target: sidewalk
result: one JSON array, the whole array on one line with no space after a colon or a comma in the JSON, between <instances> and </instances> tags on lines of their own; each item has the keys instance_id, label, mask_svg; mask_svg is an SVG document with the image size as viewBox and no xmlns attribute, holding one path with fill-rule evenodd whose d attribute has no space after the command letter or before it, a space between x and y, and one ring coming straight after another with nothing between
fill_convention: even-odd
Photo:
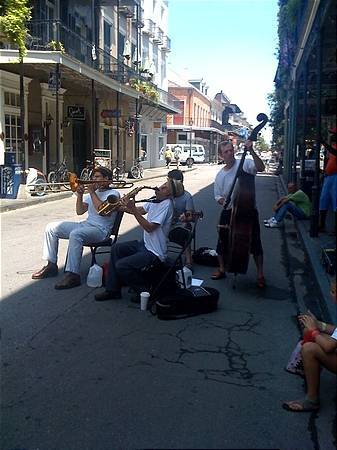
<instances>
[{"instance_id":1,"label":"sidewalk","mask_svg":"<svg viewBox=\"0 0 337 450\"><path fill-rule=\"evenodd\" d=\"M299 237L314 273L316 282L320 292L322 303L320 304L322 316L324 320L330 323L337 323L337 305L332 301L330 293L330 287L331 281L336 279L336 274L328 274L322 264L322 248L336 248L336 237L331 235L331 233L319 233L318 237L314 238L310 236L310 220L293 220L284 220L285 230L290 235L295 232ZM307 308L301 295L297 295L299 306L304 312ZM332 215L328 214L327 226L328 230L333 230ZM278 176L283 190L282 195L286 194L286 187L282 176Z\"/></svg>"},{"instance_id":2,"label":"sidewalk","mask_svg":"<svg viewBox=\"0 0 337 450\"><path fill-rule=\"evenodd\" d=\"M40 197L38 196L33 196L28 193L25 193L24 186L21 188L24 193L23 198L26 194L26 198L8 199L0 199L0 213L18 209L46 202L59 200L65 198L72 196L73 193L69 190L65 190L61 192L57 192L47 191L46 194ZM143 178L139 179L133 179L125 178L125 181L128 182L138 184L142 184L144 180L147 180L166 176L168 170L165 165L164 167L160 167L147 169L144 169L144 174ZM184 172L196 170L196 167L188 168L184 166L179 168Z\"/></svg>"}]
</instances>

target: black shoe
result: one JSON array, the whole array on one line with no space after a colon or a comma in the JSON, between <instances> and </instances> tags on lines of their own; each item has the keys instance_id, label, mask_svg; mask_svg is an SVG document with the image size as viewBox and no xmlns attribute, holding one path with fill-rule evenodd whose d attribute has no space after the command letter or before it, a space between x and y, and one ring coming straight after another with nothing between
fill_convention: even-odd
<instances>
[{"instance_id":1,"label":"black shoe","mask_svg":"<svg viewBox=\"0 0 337 450\"><path fill-rule=\"evenodd\" d=\"M80 275L72 272L66 272L66 273L63 279L59 282L55 284L54 288L58 290L68 289L76 287L81 285L81 279Z\"/></svg>"},{"instance_id":2,"label":"black shoe","mask_svg":"<svg viewBox=\"0 0 337 450\"><path fill-rule=\"evenodd\" d=\"M121 293L120 291L103 291L103 292L95 294L95 300L98 301L105 301L109 300L118 299L122 298Z\"/></svg>"}]
</instances>

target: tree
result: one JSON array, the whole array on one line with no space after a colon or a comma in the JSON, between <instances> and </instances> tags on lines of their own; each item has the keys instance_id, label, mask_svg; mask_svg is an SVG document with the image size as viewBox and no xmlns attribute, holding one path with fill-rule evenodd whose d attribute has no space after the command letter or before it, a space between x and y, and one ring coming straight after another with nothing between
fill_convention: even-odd
<instances>
[{"instance_id":1,"label":"tree","mask_svg":"<svg viewBox=\"0 0 337 450\"><path fill-rule=\"evenodd\" d=\"M269 146L262 135L259 135L259 136L255 145L255 149L260 152L265 152L269 150Z\"/></svg>"},{"instance_id":2,"label":"tree","mask_svg":"<svg viewBox=\"0 0 337 450\"><path fill-rule=\"evenodd\" d=\"M28 0L2 0L0 7L0 35L11 43L17 46L19 51L19 59L22 60L27 51L25 42L28 31L26 24L31 18L31 9L28 5Z\"/></svg>"}]
</instances>

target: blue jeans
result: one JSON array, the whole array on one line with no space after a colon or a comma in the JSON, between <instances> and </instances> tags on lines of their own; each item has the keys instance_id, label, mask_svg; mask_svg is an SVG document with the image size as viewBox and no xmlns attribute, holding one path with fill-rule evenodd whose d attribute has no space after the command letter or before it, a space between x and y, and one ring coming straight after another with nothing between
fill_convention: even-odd
<instances>
[{"instance_id":1,"label":"blue jeans","mask_svg":"<svg viewBox=\"0 0 337 450\"><path fill-rule=\"evenodd\" d=\"M277 222L281 222L284 218L287 212L291 213L292 215L298 219L306 219L308 218L301 209L296 206L295 205L295 204L290 201L289 201L283 205L278 209L274 215L274 219L275 218Z\"/></svg>"},{"instance_id":2,"label":"blue jeans","mask_svg":"<svg viewBox=\"0 0 337 450\"><path fill-rule=\"evenodd\" d=\"M111 247L111 251L108 275L105 287L107 291L119 291L122 285L130 286L138 293L142 292L147 287L141 269L153 263L158 259L156 255L146 249L143 241L129 241L124 243L116 243Z\"/></svg>"}]
</instances>

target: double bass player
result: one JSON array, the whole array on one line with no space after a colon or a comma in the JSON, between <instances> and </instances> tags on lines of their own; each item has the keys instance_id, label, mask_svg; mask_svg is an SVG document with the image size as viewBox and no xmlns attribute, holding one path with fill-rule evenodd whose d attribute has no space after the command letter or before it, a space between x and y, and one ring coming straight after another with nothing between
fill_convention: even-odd
<instances>
[{"instance_id":1,"label":"double bass player","mask_svg":"<svg viewBox=\"0 0 337 450\"><path fill-rule=\"evenodd\" d=\"M214 196L216 201L222 208L219 224L219 235L217 247L219 266L211 278L217 280L226 277L228 244L232 222L232 210L236 195L238 195L237 183L232 186L235 181L240 163L240 159L234 158L234 147L231 141L224 141L219 143L219 154L225 163L216 176L214 184ZM263 250L260 237L259 217L255 202L255 193L253 193L254 197L254 201L251 214L252 220L250 243L250 251L253 255L257 270L257 286L261 288L265 287L265 280L263 270ZM257 172L262 172L266 169L263 162L253 149L253 142L248 140L245 145L246 150L251 154L252 158L244 159L242 170L245 175L250 174L254 179Z\"/></svg>"}]
</instances>

